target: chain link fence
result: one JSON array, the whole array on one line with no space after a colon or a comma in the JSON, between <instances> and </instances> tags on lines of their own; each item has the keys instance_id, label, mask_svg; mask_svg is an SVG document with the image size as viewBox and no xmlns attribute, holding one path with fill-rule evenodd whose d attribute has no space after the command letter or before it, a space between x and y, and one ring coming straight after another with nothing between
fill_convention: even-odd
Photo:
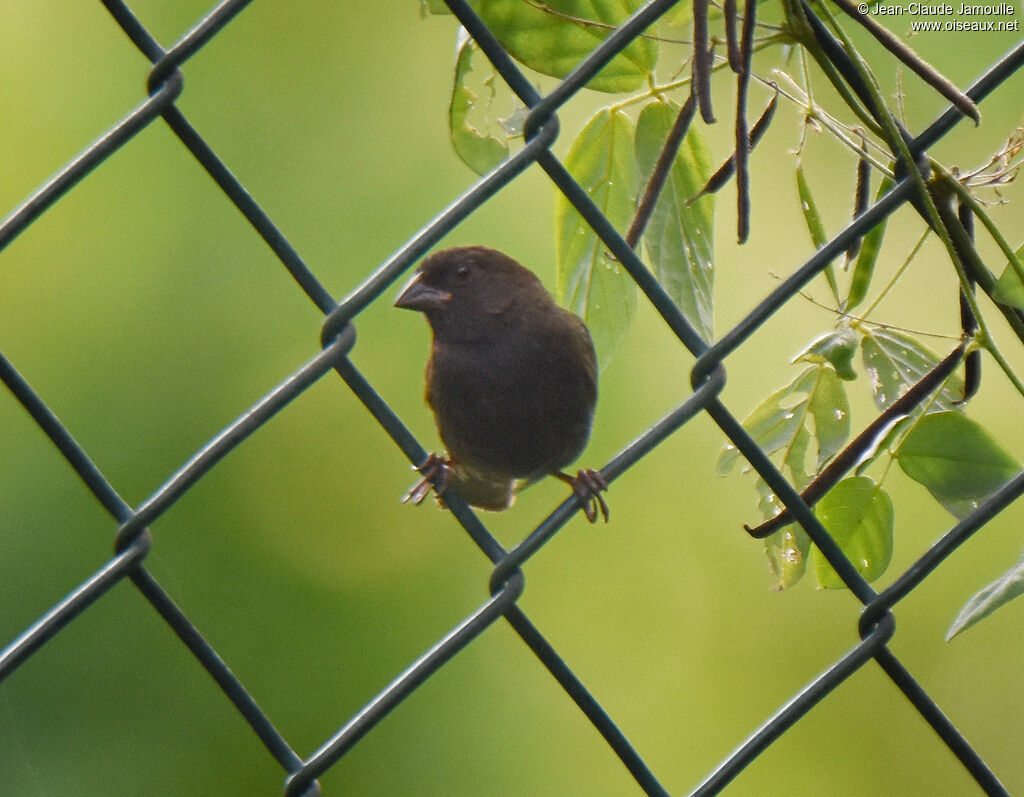
<instances>
[{"instance_id":1,"label":"chain link fence","mask_svg":"<svg viewBox=\"0 0 1024 797\"><path fill-rule=\"evenodd\" d=\"M0 652L0 682L13 673L118 584L129 580L216 682L282 769L286 795L319 794L318 778L344 758L390 712L494 623L506 621L593 725L645 793L656 796L670 793L648 762L518 604L524 588L522 569L580 508L569 498L521 542L508 551L464 504L453 496L448 507L472 540L493 563L489 599L461 621L310 754L298 753L188 616L146 567L146 558L158 542L148 528L217 464L295 398L331 371L337 373L413 465L421 463L428 453L351 359L359 315L386 292L452 229L534 164L540 167L581 213L617 260L629 271L652 306L696 360L692 373L693 392L600 470L609 483L642 461L647 453L697 416L709 415L792 512L862 605L859 642L797 693L719 765L701 784L673 789L703 795L720 793L744 768L860 668L873 661L903 693L987 794L1007 794L1000 780L889 646L896 629L891 609L919 585L965 541L1024 492L1022 472L947 533L884 591L876 592L861 577L792 486L761 451L719 397L726 380L723 362L853 241L915 197L915 180L906 177L780 283L752 312L708 347L635 254L549 148L559 134L557 113L603 66L674 4L671 0L654 0L606 38L552 93L541 96L466 2L451 0L448 5L513 91L531 108L526 145L455 201L341 302L335 300L257 201L246 190L177 106L184 87L180 68L248 6L247 0L222 2L171 48L165 50L123 2L102 0L115 22L153 65L148 82L149 94L136 108L9 215L0 229L0 251L149 124L162 120L246 218L324 317L321 351L214 437L140 506L128 505L46 403L6 357L0 356L0 378L117 523L115 554ZM978 78L965 92L979 104L1024 64L1024 45L1020 45ZM962 120L951 107L908 144L912 153L923 153Z\"/></svg>"}]
</instances>

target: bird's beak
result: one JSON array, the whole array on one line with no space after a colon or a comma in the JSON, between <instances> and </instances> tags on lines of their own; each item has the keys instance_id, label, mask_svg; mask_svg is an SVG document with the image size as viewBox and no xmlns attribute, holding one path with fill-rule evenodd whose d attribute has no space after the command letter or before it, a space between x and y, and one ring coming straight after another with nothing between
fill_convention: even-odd
<instances>
[{"instance_id":1,"label":"bird's beak","mask_svg":"<svg viewBox=\"0 0 1024 797\"><path fill-rule=\"evenodd\" d=\"M398 308L409 309L424 312L441 309L451 297L450 293L426 284L422 280L422 274L417 272L401 292L393 304Z\"/></svg>"}]
</instances>

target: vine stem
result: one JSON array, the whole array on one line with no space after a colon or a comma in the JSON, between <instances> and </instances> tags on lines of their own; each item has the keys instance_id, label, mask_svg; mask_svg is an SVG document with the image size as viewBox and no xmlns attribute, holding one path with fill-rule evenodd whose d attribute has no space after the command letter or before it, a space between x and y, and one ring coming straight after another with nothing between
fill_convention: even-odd
<instances>
[{"instance_id":1,"label":"vine stem","mask_svg":"<svg viewBox=\"0 0 1024 797\"><path fill-rule=\"evenodd\" d=\"M975 103L888 29L878 23L870 15L860 13L858 7L850 0L833 0L849 17L869 31L874 38L916 74L977 124L980 122L980 114Z\"/></svg>"},{"instance_id":2,"label":"vine stem","mask_svg":"<svg viewBox=\"0 0 1024 797\"><path fill-rule=\"evenodd\" d=\"M790 93L776 84L753 74L754 79L769 87L776 87L781 96L803 109L805 114L827 130L839 141L860 157L861 155L860 145L847 135L844 130L864 135L862 130L845 125L819 106L814 104L808 105L807 95L802 87L786 72L776 68L772 73L786 80L794 91L804 94L803 98ZM878 172L891 178L894 174L888 166L875 156L868 152L867 159ZM869 145L882 152L882 147L872 140L868 140Z\"/></svg>"},{"instance_id":3,"label":"vine stem","mask_svg":"<svg viewBox=\"0 0 1024 797\"><path fill-rule=\"evenodd\" d=\"M927 239L931 232L931 227L926 227L925 231L916 243L900 267L891 279L887 283L879 294L870 305L866 308L862 314L862 319L867 319L879 304L892 289L902 276L918 253Z\"/></svg>"},{"instance_id":4,"label":"vine stem","mask_svg":"<svg viewBox=\"0 0 1024 797\"><path fill-rule=\"evenodd\" d=\"M840 38L873 102L879 109L879 122L884 128L887 139L895 145L908 170L910 177L914 180L927 220L943 242L959 280L964 295L978 323L977 341L994 359L1017 391L1024 397L1024 386L996 345L982 315L961 257L961 250L957 247L928 187L911 154L906 141L900 133L875 81L845 31L839 26L830 10L822 1L819 6ZM968 241L964 252L973 251L973 245ZM1015 329L1019 337L1021 331Z\"/></svg>"},{"instance_id":5,"label":"vine stem","mask_svg":"<svg viewBox=\"0 0 1024 797\"><path fill-rule=\"evenodd\" d=\"M971 211L981 222L1006 257L1020 280L1024 283L1024 265L988 214L966 186L940 165L934 163L932 167L944 182L950 188L957 194L959 199L970 207Z\"/></svg>"},{"instance_id":6,"label":"vine stem","mask_svg":"<svg viewBox=\"0 0 1024 797\"><path fill-rule=\"evenodd\" d=\"M881 126L864 107L844 80L832 62L827 56L819 43L802 6L802 0L786 0L784 7L791 31L796 35L803 47L810 51L829 81L845 103L871 132L880 137L884 137Z\"/></svg>"}]
</instances>

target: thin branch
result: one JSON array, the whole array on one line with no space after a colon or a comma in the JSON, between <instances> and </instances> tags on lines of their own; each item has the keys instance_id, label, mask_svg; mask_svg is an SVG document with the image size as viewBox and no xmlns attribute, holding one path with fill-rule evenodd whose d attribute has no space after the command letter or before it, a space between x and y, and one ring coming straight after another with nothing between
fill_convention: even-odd
<instances>
[{"instance_id":1,"label":"thin branch","mask_svg":"<svg viewBox=\"0 0 1024 797\"><path fill-rule=\"evenodd\" d=\"M923 80L937 91L965 115L972 119L977 125L980 121L980 114L976 105L971 99L903 42L898 37L867 14L861 14L856 4L850 0L833 0L845 14L870 32L873 37Z\"/></svg>"},{"instance_id":2,"label":"thin branch","mask_svg":"<svg viewBox=\"0 0 1024 797\"><path fill-rule=\"evenodd\" d=\"M884 411L836 456L832 461L801 493L801 497L808 506L813 506L820 499L877 444L879 437L890 429L893 423L907 415L934 390L939 387L958 365L964 353L966 344L961 343ZM748 533L755 538L765 538L793 521L792 513L788 509L755 527L744 526Z\"/></svg>"},{"instance_id":3,"label":"thin branch","mask_svg":"<svg viewBox=\"0 0 1024 797\"><path fill-rule=\"evenodd\" d=\"M705 186L694 196L687 201L688 205L695 202L707 193L714 193L724 186L733 175L735 171L735 154L728 158L710 178ZM775 88L776 92L751 130L748 137L749 147L751 151L767 130L775 111L778 95L778 87L772 82L770 85Z\"/></svg>"},{"instance_id":4,"label":"thin branch","mask_svg":"<svg viewBox=\"0 0 1024 797\"><path fill-rule=\"evenodd\" d=\"M855 219L867 211L870 203L870 181L871 165L867 157L867 140L862 133L861 146L861 155L857 165L853 218ZM857 255L860 249L863 236L859 236L853 241L847 251L845 266L847 269L850 263Z\"/></svg>"},{"instance_id":5,"label":"thin branch","mask_svg":"<svg viewBox=\"0 0 1024 797\"><path fill-rule=\"evenodd\" d=\"M849 320L855 328L859 326L869 326L875 328L902 332L907 334L951 341L957 341L962 340L962 336L925 331L893 324L871 320L866 317L851 314L837 309L831 305L821 302L805 291L801 290L797 292L799 296L814 306L824 310L841 319ZM784 279L775 273L769 272L769 276L779 281Z\"/></svg>"},{"instance_id":6,"label":"thin branch","mask_svg":"<svg viewBox=\"0 0 1024 797\"><path fill-rule=\"evenodd\" d=\"M696 104L692 92L681 108L670 131L650 177L642 198L625 239L630 248L635 248L653 213L654 208L664 186L678 151L695 114Z\"/></svg>"},{"instance_id":7,"label":"thin branch","mask_svg":"<svg viewBox=\"0 0 1024 797\"><path fill-rule=\"evenodd\" d=\"M973 350L965 357L964 395L958 404L966 403L976 394L980 385L981 375L981 351ZM978 323L963 288L959 290L959 304L961 327L965 339L969 339L977 331ZM969 206L963 202L958 202L957 217L966 234L973 244L975 239L973 215ZM973 293L976 280L971 269L965 269L968 273L971 293Z\"/></svg>"},{"instance_id":8,"label":"thin branch","mask_svg":"<svg viewBox=\"0 0 1024 797\"><path fill-rule=\"evenodd\" d=\"M748 91L751 72L753 49L753 36L756 23L757 0L746 0L743 18L741 38L739 47L741 59L739 74L737 81L737 102L735 132L735 167L737 182L737 238L739 243L744 243L749 236L750 222L750 184L748 162L752 144L748 133L746 116Z\"/></svg>"},{"instance_id":9,"label":"thin branch","mask_svg":"<svg viewBox=\"0 0 1024 797\"><path fill-rule=\"evenodd\" d=\"M693 0L693 41L692 68L693 90L697 97L701 115L706 124L712 124L715 120L712 105L710 78L713 58L708 26L708 0Z\"/></svg>"},{"instance_id":10,"label":"thin branch","mask_svg":"<svg viewBox=\"0 0 1024 797\"><path fill-rule=\"evenodd\" d=\"M737 12L737 0L724 0L723 13L726 37L727 53L728 62L733 72L741 74L743 70L744 59L741 53L741 48L736 26ZM756 0L748 0L755 3Z\"/></svg>"}]
</instances>

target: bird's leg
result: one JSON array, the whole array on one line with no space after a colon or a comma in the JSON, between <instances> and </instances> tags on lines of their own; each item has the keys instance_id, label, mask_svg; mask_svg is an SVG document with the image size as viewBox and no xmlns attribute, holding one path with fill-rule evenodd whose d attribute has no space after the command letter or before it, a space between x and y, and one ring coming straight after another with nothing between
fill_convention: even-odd
<instances>
[{"instance_id":1,"label":"bird's leg","mask_svg":"<svg viewBox=\"0 0 1024 797\"><path fill-rule=\"evenodd\" d=\"M447 488L453 474L452 461L441 456L432 451L421 465L412 468L422 474L422 478L412 487L402 499L403 504L409 502L419 506L433 488L440 500Z\"/></svg>"},{"instance_id":2,"label":"bird's leg","mask_svg":"<svg viewBox=\"0 0 1024 797\"><path fill-rule=\"evenodd\" d=\"M605 522L609 521L609 510L607 504L601 495L601 491L608 489L608 483L599 471L592 469L584 469L579 471L575 477L562 472L552 474L561 480L571 485L589 522L595 523L599 510Z\"/></svg>"}]
</instances>

